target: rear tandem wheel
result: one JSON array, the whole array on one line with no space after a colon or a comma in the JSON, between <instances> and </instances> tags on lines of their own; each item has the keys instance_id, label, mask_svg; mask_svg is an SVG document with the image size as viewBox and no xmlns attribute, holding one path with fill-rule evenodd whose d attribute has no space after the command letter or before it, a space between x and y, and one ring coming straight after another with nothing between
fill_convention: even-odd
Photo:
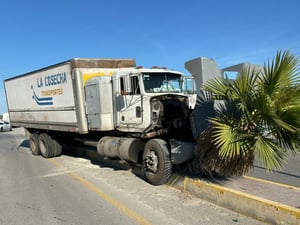
<instances>
[{"instance_id":1,"label":"rear tandem wheel","mask_svg":"<svg viewBox=\"0 0 300 225\"><path fill-rule=\"evenodd\" d=\"M40 155L39 140L39 135L36 133L31 133L29 139L30 148L33 155Z\"/></svg>"},{"instance_id":2,"label":"rear tandem wheel","mask_svg":"<svg viewBox=\"0 0 300 225\"><path fill-rule=\"evenodd\" d=\"M39 146L41 154L43 157L48 158L55 157L61 155L62 151L62 146L56 139L52 138L49 134L45 133L43 133L39 135Z\"/></svg>"}]
</instances>

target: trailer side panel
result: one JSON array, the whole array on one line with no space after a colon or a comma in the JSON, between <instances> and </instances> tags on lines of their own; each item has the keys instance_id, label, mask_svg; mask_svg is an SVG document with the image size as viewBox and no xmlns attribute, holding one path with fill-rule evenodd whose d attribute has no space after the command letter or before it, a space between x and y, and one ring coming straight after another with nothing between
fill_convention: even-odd
<instances>
[{"instance_id":1,"label":"trailer side panel","mask_svg":"<svg viewBox=\"0 0 300 225\"><path fill-rule=\"evenodd\" d=\"M44 129L70 131L77 131L77 121L75 109L75 102L73 90L72 73L70 63L66 61L66 63L30 73L15 78L9 79L4 82L6 91L7 101L11 122L13 125L18 126L30 127Z\"/></svg>"}]
</instances>

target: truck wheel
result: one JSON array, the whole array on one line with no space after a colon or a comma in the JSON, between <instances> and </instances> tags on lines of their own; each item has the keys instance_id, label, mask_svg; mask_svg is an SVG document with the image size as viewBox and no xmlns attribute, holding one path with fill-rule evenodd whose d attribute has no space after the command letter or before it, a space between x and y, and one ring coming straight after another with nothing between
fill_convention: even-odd
<instances>
[{"instance_id":1,"label":"truck wheel","mask_svg":"<svg viewBox=\"0 0 300 225\"><path fill-rule=\"evenodd\" d=\"M41 154L44 158L49 158L54 156L54 146L52 138L48 134L44 133L43 133L39 135L39 146Z\"/></svg>"},{"instance_id":2,"label":"truck wheel","mask_svg":"<svg viewBox=\"0 0 300 225\"><path fill-rule=\"evenodd\" d=\"M172 164L170 160L170 155L169 150L167 144L164 140L160 139L152 139L147 142L144 149L143 155L143 159L142 170L145 177L148 182L154 185L158 185L166 183L172 174Z\"/></svg>"},{"instance_id":3,"label":"truck wheel","mask_svg":"<svg viewBox=\"0 0 300 225\"><path fill-rule=\"evenodd\" d=\"M39 135L35 133L31 133L29 139L30 148L33 155L40 155L39 142Z\"/></svg>"},{"instance_id":4,"label":"truck wheel","mask_svg":"<svg viewBox=\"0 0 300 225\"><path fill-rule=\"evenodd\" d=\"M56 139L52 139L53 143L54 151L54 155L52 156L58 156L62 154L62 146Z\"/></svg>"}]
</instances>

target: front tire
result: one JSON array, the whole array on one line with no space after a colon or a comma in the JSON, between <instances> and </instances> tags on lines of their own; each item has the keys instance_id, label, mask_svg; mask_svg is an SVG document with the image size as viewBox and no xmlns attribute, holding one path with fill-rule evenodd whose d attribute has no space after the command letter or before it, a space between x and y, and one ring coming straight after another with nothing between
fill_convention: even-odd
<instances>
[{"instance_id":1,"label":"front tire","mask_svg":"<svg viewBox=\"0 0 300 225\"><path fill-rule=\"evenodd\" d=\"M144 148L142 170L145 177L148 182L154 185L160 185L166 183L169 178L171 177L172 173L172 164L170 158L170 154L169 149L167 144L164 140L160 139L150 139L146 144Z\"/></svg>"}]
</instances>

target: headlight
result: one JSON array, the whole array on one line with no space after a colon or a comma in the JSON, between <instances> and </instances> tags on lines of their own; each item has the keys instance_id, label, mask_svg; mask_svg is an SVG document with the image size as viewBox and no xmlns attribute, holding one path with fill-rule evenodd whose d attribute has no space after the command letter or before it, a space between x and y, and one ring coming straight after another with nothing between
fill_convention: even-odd
<instances>
[{"instance_id":1,"label":"headlight","mask_svg":"<svg viewBox=\"0 0 300 225\"><path fill-rule=\"evenodd\" d=\"M160 116L160 111L162 110L162 106L163 107L161 102L159 101L155 101L157 102L153 102L152 105L152 121L157 122Z\"/></svg>"}]
</instances>

